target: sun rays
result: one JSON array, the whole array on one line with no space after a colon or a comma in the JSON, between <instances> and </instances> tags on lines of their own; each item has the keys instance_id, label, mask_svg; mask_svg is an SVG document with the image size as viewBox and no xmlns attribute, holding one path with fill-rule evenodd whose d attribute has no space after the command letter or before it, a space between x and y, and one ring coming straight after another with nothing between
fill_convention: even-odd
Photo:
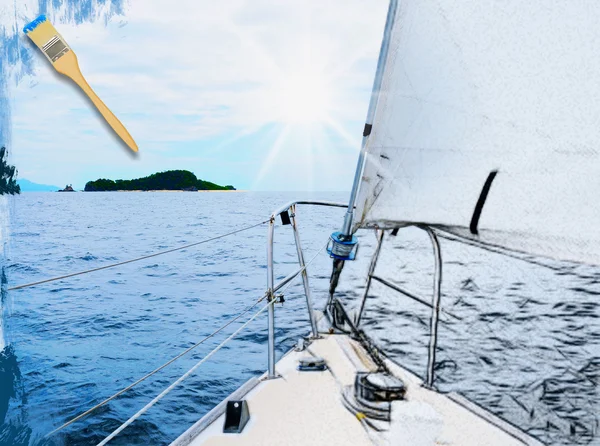
<instances>
[{"instance_id":1,"label":"sun rays","mask_svg":"<svg viewBox=\"0 0 600 446\"><path fill-rule=\"evenodd\" d=\"M296 174L305 179L303 188L312 190L316 168L313 164L339 155L352 156L360 147L361 134L356 122L360 122L366 114L371 80L356 74L364 71L364 61L372 60L374 69L377 46L371 47L349 45L346 35L331 35L329 28L320 23L314 5L306 2L296 5L296 10L290 12L288 7L273 12L278 18L293 19L274 40L270 27L276 22L267 20L259 25L243 26L234 18L227 25L227 31L235 35L243 52L260 63L261 69L242 74L251 79L260 76L261 81L252 85L253 93L244 104L245 114L252 113L251 123L234 131L216 151L225 150L250 134L263 134L260 138L260 165L251 181L250 189L260 189L269 184L268 176L276 170L292 164Z\"/></svg>"},{"instance_id":2,"label":"sun rays","mask_svg":"<svg viewBox=\"0 0 600 446\"><path fill-rule=\"evenodd\" d=\"M306 162L302 163L307 181L306 188L312 190L313 184L312 160L318 160L322 154L331 154L343 146L349 151L358 150L360 143L360 135L353 136L349 130L345 119L348 115L349 102L346 97L352 93L346 90L343 82L312 61L301 63L300 59L298 65L280 71L265 83L262 98L262 103L258 108L262 111L266 124L275 124L278 130L272 144L266 146L262 166L254 181L254 187L259 187L260 183L273 167L277 160L286 159L292 152L297 158L300 154ZM365 102L365 114L367 105Z\"/></svg>"}]
</instances>

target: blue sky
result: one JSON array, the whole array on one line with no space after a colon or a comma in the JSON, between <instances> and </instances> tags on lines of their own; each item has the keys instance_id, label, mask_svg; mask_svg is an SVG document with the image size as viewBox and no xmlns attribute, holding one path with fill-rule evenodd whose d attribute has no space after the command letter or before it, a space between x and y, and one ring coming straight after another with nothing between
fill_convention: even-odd
<instances>
[{"instance_id":1,"label":"blue sky","mask_svg":"<svg viewBox=\"0 0 600 446\"><path fill-rule=\"evenodd\" d=\"M132 178L167 169L189 169L204 179L245 189L264 190L348 190L353 176L387 9L387 0L289 0L226 0L219 2L200 0L60 1L26 0L18 5L11 0L0 0L0 23L4 31L4 44L20 57L3 56L2 63L10 114L3 113L3 137L22 178L42 183L82 187L87 180L99 178ZM74 84L59 76L19 30L37 14L44 11L78 56L80 66L90 85L126 126L140 147L139 157L132 157L103 123ZM16 31L18 39L9 39Z\"/></svg>"}]
</instances>

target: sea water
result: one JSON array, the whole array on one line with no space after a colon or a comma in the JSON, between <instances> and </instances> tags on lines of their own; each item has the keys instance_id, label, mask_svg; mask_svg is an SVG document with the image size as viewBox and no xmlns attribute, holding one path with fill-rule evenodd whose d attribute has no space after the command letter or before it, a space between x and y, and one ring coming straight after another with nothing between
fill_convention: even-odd
<instances>
[{"instance_id":1,"label":"sea water","mask_svg":"<svg viewBox=\"0 0 600 446\"><path fill-rule=\"evenodd\" d=\"M3 306L6 345L0 356L0 444L37 445L92 445L104 438L239 327L255 310L186 356L81 421L46 439L43 435L161 365L237 315L264 294L266 286L266 224L226 238L143 261L7 293ZM459 392L549 444L600 444L598 433L600 362L600 269L539 259L538 265L442 240L444 262L442 307L461 319L441 315L435 383L440 390ZM11 199L11 231L5 263L9 287L118 262L202 240L265 220L272 210L293 199L347 200L348 193L26 193ZM199 368L197 372L113 440L114 445L168 444L250 377L263 373L267 366L267 321L264 313L241 334ZM423 377L426 370L430 309L374 282L362 321L368 332L391 357ZM429 300L432 292L433 257L428 235L417 229L404 229L395 237L387 236L375 273ZM332 262L322 251L329 234L341 226L344 209L299 206L297 216L306 260L318 254L308 269L316 309L324 306ZM276 342L279 357L310 330L300 281L285 290L285 303L276 307ZM361 230L358 260L346 264L337 294L352 308L357 307L375 240L373 232ZM275 276L279 280L298 267L291 227L278 224L275 235Z\"/></svg>"}]
</instances>

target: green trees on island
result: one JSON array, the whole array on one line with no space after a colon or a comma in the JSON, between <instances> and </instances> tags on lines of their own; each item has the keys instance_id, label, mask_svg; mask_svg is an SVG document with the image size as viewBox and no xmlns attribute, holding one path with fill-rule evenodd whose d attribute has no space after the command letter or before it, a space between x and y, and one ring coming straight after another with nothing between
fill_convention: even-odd
<instances>
[{"instance_id":1,"label":"green trees on island","mask_svg":"<svg viewBox=\"0 0 600 446\"><path fill-rule=\"evenodd\" d=\"M5 147L0 147L0 195L9 194L20 194L20 187L16 181L16 168L12 166L7 163L7 151Z\"/></svg>"},{"instance_id":2,"label":"green trees on island","mask_svg":"<svg viewBox=\"0 0 600 446\"><path fill-rule=\"evenodd\" d=\"M101 179L87 182L84 191L97 191L140 190L144 191L153 190L186 190L190 191L201 190L236 190L232 185L222 186L206 181L198 179L194 173L186 170L172 170L158 173L141 178L129 180L119 180Z\"/></svg>"}]
</instances>

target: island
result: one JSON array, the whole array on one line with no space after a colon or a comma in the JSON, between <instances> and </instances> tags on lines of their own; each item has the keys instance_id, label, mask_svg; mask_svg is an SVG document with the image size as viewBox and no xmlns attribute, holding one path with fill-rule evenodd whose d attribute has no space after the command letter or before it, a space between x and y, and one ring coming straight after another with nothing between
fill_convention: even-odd
<instances>
[{"instance_id":1,"label":"island","mask_svg":"<svg viewBox=\"0 0 600 446\"><path fill-rule=\"evenodd\" d=\"M172 170L153 174L145 177L129 180L121 180L99 179L95 181L90 181L86 183L84 191L88 192L101 191L149 191L154 190L158 191L162 190L181 191L231 191L236 190L232 185L221 186L211 182L198 179L194 173L186 170Z\"/></svg>"},{"instance_id":2,"label":"island","mask_svg":"<svg viewBox=\"0 0 600 446\"><path fill-rule=\"evenodd\" d=\"M73 185L66 185L64 189L58 190L58 192L75 192L75 191L72 186Z\"/></svg>"},{"instance_id":3,"label":"island","mask_svg":"<svg viewBox=\"0 0 600 446\"><path fill-rule=\"evenodd\" d=\"M41 184L33 182L29 180L22 178L17 179L17 184L19 185L22 192L55 192L60 189L58 186L53 185Z\"/></svg>"},{"instance_id":4,"label":"island","mask_svg":"<svg viewBox=\"0 0 600 446\"><path fill-rule=\"evenodd\" d=\"M17 172L15 167L10 165L7 160L8 156L7 150L3 145L0 149L0 195L9 194L11 195L20 194L21 189L17 182L16 178Z\"/></svg>"}]
</instances>

